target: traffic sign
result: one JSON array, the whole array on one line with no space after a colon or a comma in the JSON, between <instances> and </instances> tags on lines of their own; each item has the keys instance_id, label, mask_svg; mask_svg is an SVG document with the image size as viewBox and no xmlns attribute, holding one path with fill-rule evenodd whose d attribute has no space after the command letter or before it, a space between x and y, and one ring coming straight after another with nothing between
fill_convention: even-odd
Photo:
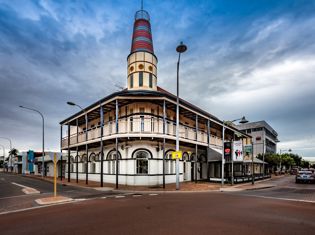
<instances>
[{"instance_id":1,"label":"traffic sign","mask_svg":"<svg viewBox=\"0 0 315 235\"><path fill-rule=\"evenodd\" d=\"M181 159L182 157L182 151L176 151L172 152L172 159Z\"/></svg>"}]
</instances>

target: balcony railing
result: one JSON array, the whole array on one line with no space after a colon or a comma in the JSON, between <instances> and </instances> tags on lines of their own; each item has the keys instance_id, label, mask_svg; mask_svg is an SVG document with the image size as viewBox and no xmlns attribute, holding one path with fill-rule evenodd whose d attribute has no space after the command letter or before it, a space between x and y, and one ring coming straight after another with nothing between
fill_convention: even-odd
<instances>
[{"instance_id":1,"label":"balcony railing","mask_svg":"<svg viewBox=\"0 0 315 235\"><path fill-rule=\"evenodd\" d=\"M103 137L106 137L117 134L148 135L163 135L163 119L156 117L136 116L131 117L119 119L118 124L118 133L116 133L116 128L115 121L111 121L104 123L103 133ZM191 127L180 124L179 129L179 136L181 140L185 140L196 141L207 145L207 132L199 129L196 136L196 129ZM86 131L81 132L70 135L70 146L75 144L82 143L86 141ZM99 126L87 130L87 137L88 141L100 138L101 136L101 127ZM176 137L176 123L167 119L165 127L165 134L169 136ZM222 140L214 135L210 135L210 145L222 146ZM64 137L62 140L62 147L68 147L68 137Z\"/></svg>"}]
</instances>

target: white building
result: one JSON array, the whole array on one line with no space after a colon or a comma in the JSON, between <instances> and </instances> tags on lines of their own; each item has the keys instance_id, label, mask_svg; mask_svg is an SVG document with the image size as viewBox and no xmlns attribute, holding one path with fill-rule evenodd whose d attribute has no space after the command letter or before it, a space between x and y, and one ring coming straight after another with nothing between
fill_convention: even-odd
<instances>
[{"instance_id":1,"label":"white building","mask_svg":"<svg viewBox=\"0 0 315 235\"><path fill-rule=\"evenodd\" d=\"M108 183L128 185L163 185L175 182L175 162L170 155L175 151L176 129L176 96L157 86L157 58L154 53L149 14L143 10L136 12L135 19L131 52L127 58L127 89L112 94L98 101L60 122L61 128L61 150L69 155L66 176L68 180L73 179L90 180ZM186 181L207 180L211 177L220 179L221 175L222 153L222 128L223 122L211 114L191 104L184 100L180 99L180 120L179 131L180 149L183 153L179 169L181 182ZM239 132L235 127L227 126L225 132L225 141L230 141L234 138L241 139L244 144L250 144L250 136ZM87 129L85 125L85 114L88 120Z\"/></svg>"}]
</instances>

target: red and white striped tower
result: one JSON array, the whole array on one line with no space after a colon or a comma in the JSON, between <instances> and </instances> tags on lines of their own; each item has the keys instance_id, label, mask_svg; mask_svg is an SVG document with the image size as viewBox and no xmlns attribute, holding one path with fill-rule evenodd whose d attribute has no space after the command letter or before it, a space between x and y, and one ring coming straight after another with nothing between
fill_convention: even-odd
<instances>
[{"instance_id":1,"label":"red and white striped tower","mask_svg":"<svg viewBox=\"0 0 315 235\"><path fill-rule=\"evenodd\" d=\"M152 37L150 21L150 17L147 11L142 9L136 12L135 17L133 33L132 40L131 51L127 59L128 62L127 73L128 74L127 83L128 90L157 90L157 58L154 54L153 44Z\"/></svg>"}]
</instances>

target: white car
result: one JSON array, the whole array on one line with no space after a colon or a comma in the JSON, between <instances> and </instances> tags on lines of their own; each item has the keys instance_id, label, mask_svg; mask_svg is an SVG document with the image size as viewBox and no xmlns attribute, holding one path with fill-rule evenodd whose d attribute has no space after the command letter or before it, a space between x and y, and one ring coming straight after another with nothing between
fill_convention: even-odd
<instances>
[{"instance_id":1,"label":"white car","mask_svg":"<svg viewBox=\"0 0 315 235\"><path fill-rule=\"evenodd\" d=\"M310 182L311 183L315 183L315 176L313 172L308 170L304 170L302 171L298 171L297 175L296 176L296 183L303 183L301 182L305 183L306 181L306 183Z\"/></svg>"}]
</instances>

